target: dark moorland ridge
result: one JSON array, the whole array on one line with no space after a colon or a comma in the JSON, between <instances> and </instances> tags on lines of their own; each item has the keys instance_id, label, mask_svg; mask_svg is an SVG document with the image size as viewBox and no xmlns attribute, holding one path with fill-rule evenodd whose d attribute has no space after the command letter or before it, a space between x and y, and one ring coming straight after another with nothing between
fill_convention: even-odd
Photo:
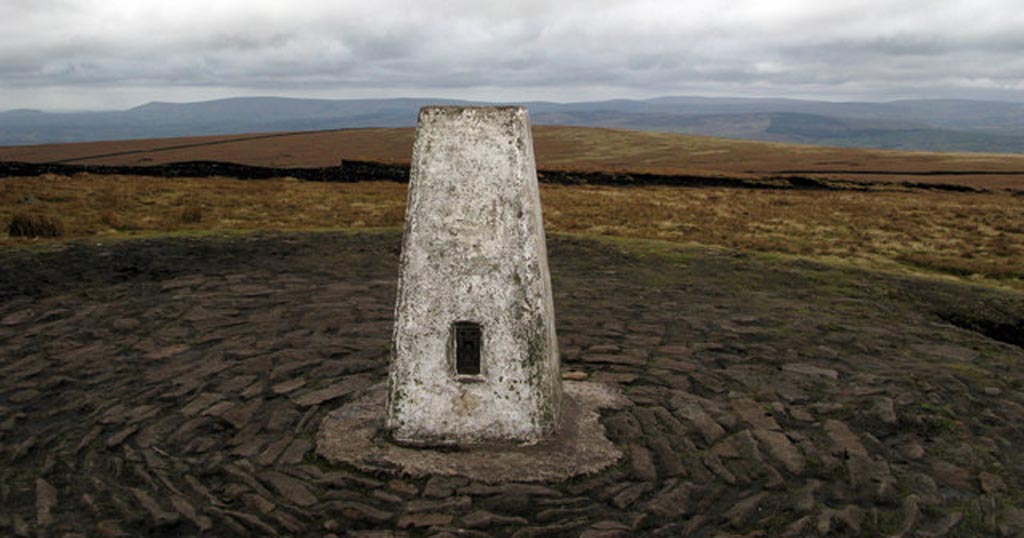
<instances>
[{"instance_id":1,"label":"dark moorland ridge","mask_svg":"<svg viewBox=\"0 0 1024 538\"><path fill-rule=\"evenodd\" d=\"M371 530L420 535L625 537L632 536L1021 536L1024 531L1024 317L1024 294L956 282L882 274L800 260L777 259L720 249L674 247L667 251L555 235L548 242L562 367L620 389L631 405L600 417L610 439L624 455L619 463L594 475L560 482L491 484L441 476L415 478L332 466L315 455L315 439L323 417L386 378L400 234L390 234L302 233L70 243L55 250L3 249L0 261L0 536L182 536L373 536Z\"/></svg>"},{"instance_id":2,"label":"dark moorland ridge","mask_svg":"<svg viewBox=\"0 0 1024 538\"><path fill-rule=\"evenodd\" d=\"M566 103L527 102L534 124L606 127L714 136L730 138L849 147L935 151L1024 152L1024 103L959 100L908 100L883 103L852 102L840 103L801 100L680 97L665 97L653 99ZM0 145L17 145L254 132L297 131L361 127L397 127L414 125L419 107L430 104L487 104L443 99L388 99L332 100L249 97L190 103L151 103L128 110L96 112L50 113L32 110L0 111Z\"/></svg>"},{"instance_id":3,"label":"dark moorland ridge","mask_svg":"<svg viewBox=\"0 0 1024 538\"><path fill-rule=\"evenodd\" d=\"M368 161L344 160L340 166L303 168L299 167L279 168L210 161L192 161L143 166L117 166L50 163L0 162L0 177L37 176L50 173L67 175L79 173L128 175L160 177L208 177L217 176L251 180L291 177L308 181L336 182L387 181L408 182L409 165ZM890 186L962 192L984 192L984 189L953 183L901 181L857 181L806 177L798 173L755 178L741 178L722 175L682 175L601 171L538 170L538 180L543 183L573 185L645 186L658 185L685 187L718 187L774 189L839 190L866 190L875 186ZM967 174L976 175L1005 175L1005 172L933 172L900 172L905 176L955 176ZM875 172L863 171L867 175Z\"/></svg>"}]
</instances>

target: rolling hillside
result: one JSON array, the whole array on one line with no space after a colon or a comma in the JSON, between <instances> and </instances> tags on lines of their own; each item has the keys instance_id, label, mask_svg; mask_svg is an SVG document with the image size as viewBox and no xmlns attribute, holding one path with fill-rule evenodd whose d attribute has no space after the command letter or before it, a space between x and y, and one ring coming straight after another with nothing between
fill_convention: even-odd
<instances>
[{"instance_id":1,"label":"rolling hillside","mask_svg":"<svg viewBox=\"0 0 1024 538\"><path fill-rule=\"evenodd\" d=\"M617 128L757 140L868 148L941 151L1024 152L1024 103L944 100L897 101L885 103L838 103L802 100L667 97L644 100L617 100L569 103L527 102L535 125L560 125ZM348 128L413 126L419 107L429 104L485 104L451 100L418 98L341 100L244 97L192 103L153 102L127 110L71 113L52 113L30 110L0 111L0 145L13 145L265 132L284 132Z\"/></svg>"},{"instance_id":2,"label":"rolling hillside","mask_svg":"<svg viewBox=\"0 0 1024 538\"><path fill-rule=\"evenodd\" d=\"M1024 190L1024 155L965 153L932 153L855 149L735 140L644 131L558 126L534 126L534 135L538 166L542 169L589 171L643 172L676 175L721 175L752 177L793 174L837 180L957 184L980 188L1008 188ZM337 166L342 159L408 163L414 136L413 128L372 128L308 132L235 135L4 147L0 149L0 161L45 162L100 165L149 165L197 160L220 161L279 168Z\"/></svg>"}]
</instances>

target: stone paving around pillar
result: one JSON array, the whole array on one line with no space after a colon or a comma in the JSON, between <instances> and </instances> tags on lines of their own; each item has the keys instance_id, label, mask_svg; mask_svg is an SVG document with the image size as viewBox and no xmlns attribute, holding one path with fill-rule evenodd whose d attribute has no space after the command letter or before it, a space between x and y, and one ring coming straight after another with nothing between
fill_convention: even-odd
<instances>
[{"instance_id":1,"label":"stone paving around pillar","mask_svg":"<svg viewBox=\"0 0 1024 538\"><path fill-rule=\"evenodd\" d=\"M0 252L0 535L27 536L661 536L970 535L1020 536L1024 531L1023 349L949 323L952 314L1020 316L1024 299L1012 292L694 247L657 255L626 252L614 243L559 237L548 239L563 367L571 378L616 385L631 405L602 413L601 422L623 457L618 464L591 476L549 483L488 483L455 477L407 477L328 464L314 455L314 440L323 417L385 379L400 235L336 233L137 240L106 244L74 243L60 249L10 249Z\"/></svg>"}]
</instances>

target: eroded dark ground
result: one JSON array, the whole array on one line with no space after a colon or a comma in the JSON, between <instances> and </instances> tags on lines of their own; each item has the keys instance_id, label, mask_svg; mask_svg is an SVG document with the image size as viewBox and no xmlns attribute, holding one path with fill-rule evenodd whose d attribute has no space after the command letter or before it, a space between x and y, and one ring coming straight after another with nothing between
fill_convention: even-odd
<instances>
[{"instance_id":1,"label":"eroded dark ground","mask_svg":"<svg viewBox=\"0 0 1024 538\"><path fill-rule=\"evenodd\" d=\"M0 262L0 534L72 536L358 534L374 529L409 535L624 536L824 535L1021 536L1024 531L1023 349L1017 345L1024 303L1020 295L949 283L859 272L713 250L682 249L660 256L629 254L611 244L560 238L549 242L564 368L590 373L590 379L620 384L634 407L607 414L602 421L627 457L603 473L562 483L487 485L451 478L409 479L328 466L314 456L313 441L321 417L385 376L398 252L398 235L295 234L225 238L142 240L102 246L77 243L57 252L4 251Z\"/></svg>"}]
</instances>

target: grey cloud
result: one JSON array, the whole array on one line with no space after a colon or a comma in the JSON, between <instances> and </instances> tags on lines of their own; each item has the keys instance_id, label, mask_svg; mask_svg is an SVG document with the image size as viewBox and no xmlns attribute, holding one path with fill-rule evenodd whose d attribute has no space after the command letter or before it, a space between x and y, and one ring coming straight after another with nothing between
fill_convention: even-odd
<instances>
[{"instance_id":1,"label":"grey cloud","mask_svg":"<svg viewBox=\"0 0 1024 538\"><path fill-rule=\"evenodd\" d=\"M295 93L303 88L334 89L339 98L358 88L376 88L391 94L462 93L471 99L479 88L502 88L512 100L520 89L549 88L553 96L578 88L599 87L624 96L691 92L784 95L803 92L840 98L860 91L867 96L904 96L905 91L967 93L983 88L1024 91L1024 36L1018 31L1024 21L1013 2L996 0L949 0L937 6L931 1L834 0L828 3L805 0L754 1L672 0L567 0L553 4L544 0L484 2L465 0L444 3L385 0L374 2L296 0L286 7L277 2L180 0L173 4L109 0L113 4L68 0L8 0L0 10L0 31L12 37L0 43L0 73L6 86L25 88L152 86L203 88L228 88L242 94L254 89Z\"/></svg>"},{"instance_id":2,"label":"grey cloud","mask_svg":"<svg viewBox=\"0 0 1024 538\"><path fill-rule=\"evenodd\" d=\"M954 49L953 44L934 35L924 36L899 34L895 35L879 37L864 43L862 50L873 52L886 56L912 55L917 56L932 56L947 53Z\"/></svg>"},{"instance_id":3,"label":"grey cloud","mask_svg":"<svg viewBox=\"0 0 1024 538\"><path fill-rule=\"evenodd\" d=\"M71 10L75 9L75 2L72 0L6 0L0 8L0 12L7 16L16 15L23 15L33 13L43 13L50 14L57 10Z\"/></svg>"}]
</instances>

